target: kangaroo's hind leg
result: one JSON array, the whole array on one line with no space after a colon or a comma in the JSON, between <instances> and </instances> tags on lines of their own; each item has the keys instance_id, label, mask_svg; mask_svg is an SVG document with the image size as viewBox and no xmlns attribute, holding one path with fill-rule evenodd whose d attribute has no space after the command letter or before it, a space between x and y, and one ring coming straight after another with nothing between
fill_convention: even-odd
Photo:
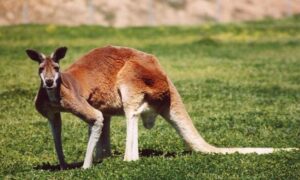
<instances>
[{"instance_id":1,"label":"kangaroo's hind leg","mask_svg":"<svg viewBox=\"0 0 300 180\"><path fill-rule=\"evenodd\" d=\"M126 146L124 160L127 161L134 161L139 159L138 148L138 119L140 114L147 108L147 104L144 100L144 95L143 93L136 90L132 87L128 85L122 85L120 88L122 99L123 106L126 118L127 133L126 138Z\"/></svg>"}]
</instances>

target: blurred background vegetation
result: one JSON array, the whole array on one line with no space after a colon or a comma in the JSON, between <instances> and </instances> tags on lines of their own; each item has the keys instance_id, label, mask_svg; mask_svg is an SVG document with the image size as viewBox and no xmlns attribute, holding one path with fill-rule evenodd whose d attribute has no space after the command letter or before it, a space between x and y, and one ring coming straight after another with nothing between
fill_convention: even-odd
<instances>
[{"instance_id":1,"label":"blurred background vegetation","mask_svg":"<svg viewBox=\"0 0 300 180\"><path fill-rule=\"evenodd\" d=\"M17 0L0 0L0 25L5 25L27 23L57 24L68 25L96 24L98 25L119 27L132 26L159 25L195 25L202 24L206 22L227 22L251 20L257 20L267 18L280 18L300 13L300 0L207 0L120 0L114 0L110 1L104 0Z\"/></svg>"}]
</instances>

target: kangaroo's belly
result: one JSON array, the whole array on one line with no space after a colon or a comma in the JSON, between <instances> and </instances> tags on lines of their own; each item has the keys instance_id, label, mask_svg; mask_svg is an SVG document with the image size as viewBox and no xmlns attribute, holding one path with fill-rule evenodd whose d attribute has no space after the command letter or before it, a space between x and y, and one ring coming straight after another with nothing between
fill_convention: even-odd
<instances>
[{"instance_id":1,"label":"kangaroo's belly","mask_svg":"<svg viewBox=\"0 0 300 180\"><path fill-rule=\"evenodd\" d=\"M125 114L123 108L107 108L103 107L99 109L103 114L105 116L123 116Z\"/></svg>"},{"instance_id":2,"label":"kangaroo's belly","mask_svg":"<svg viewBox=\"0 0 300 180\"><path fill-rule=\"evenodd\" d=\"M121 98L117 90L113 88L110 90L103 91L103 89L97 89L92 92L89 96L87 100L90 105L99 110L105 115L113 116L114 115L124 115L123 107L122 103Z\"/></svg>"}]
</instances>

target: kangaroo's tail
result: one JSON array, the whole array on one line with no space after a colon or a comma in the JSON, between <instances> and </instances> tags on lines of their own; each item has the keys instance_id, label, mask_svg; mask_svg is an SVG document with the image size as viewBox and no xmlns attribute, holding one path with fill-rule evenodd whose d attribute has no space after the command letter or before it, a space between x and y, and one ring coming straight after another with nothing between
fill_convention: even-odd
<instances>
[{"instance_id":1,"label":"kangaroo's tail","mask_svg":"<svg viewBox=\"0 0 300 180\"><path fill-rule=\"evenodd\" d=\"M170 106L162 114L163 117L172 124L188 146L193 150L205 153L219 153L224 154L237 152L243 154L249 153L266 154L271 153L277 151L283 151L300 150L296 148L247 148L249 147L243 148L219 148L207 143L199 133L193 124L191 119L186 110L178 92L172 82L169 79L168 81L170 89Z\"/></svg>"}]
</instances>

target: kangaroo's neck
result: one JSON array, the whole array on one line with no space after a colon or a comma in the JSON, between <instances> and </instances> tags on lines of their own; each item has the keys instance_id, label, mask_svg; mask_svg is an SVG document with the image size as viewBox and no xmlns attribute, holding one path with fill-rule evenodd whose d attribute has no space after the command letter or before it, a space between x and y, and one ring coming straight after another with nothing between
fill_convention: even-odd
<instances>
[{"instance_id":1,"label":"kangaroo's neck","mask_svg":"<svg viewBox=\"0 0 300 180\"><path fill-rule=\"evenodd\" d=\"M60 100L60 92L61 82L61 78L58 78L56 84L57 82L57 86L54 88L48 89L50 88L44 88L47 94L49 101L53 103L55 102L59 102Z\"/></svg>"},{"instance_id":2,"label":"kangaroo's neck","mask_svg":"<svg viewBox=\"0 0 300 180\"><path fill-rule=\"evenodd\" d=\"M80 82L76 80L72 74L68 73L61 73L60 78L61 80L60 87L64 87L64 89L68 89L68 91L72 92L74 94L78 95L82 95L82 89L80 85Z\"/></svg>"},{"instance_id":3,"label":"kangaroo's neck","mask_svg":"<svg viewBox=\"0 0 300 180\"><path fill-rule=\"evenodd\" d=\"M58 88L55 88L51 89L46 89L47 94L50 101L51 102L58 102L60 98L59 93L59 92Z\"/></svg>"}]
</instances>

